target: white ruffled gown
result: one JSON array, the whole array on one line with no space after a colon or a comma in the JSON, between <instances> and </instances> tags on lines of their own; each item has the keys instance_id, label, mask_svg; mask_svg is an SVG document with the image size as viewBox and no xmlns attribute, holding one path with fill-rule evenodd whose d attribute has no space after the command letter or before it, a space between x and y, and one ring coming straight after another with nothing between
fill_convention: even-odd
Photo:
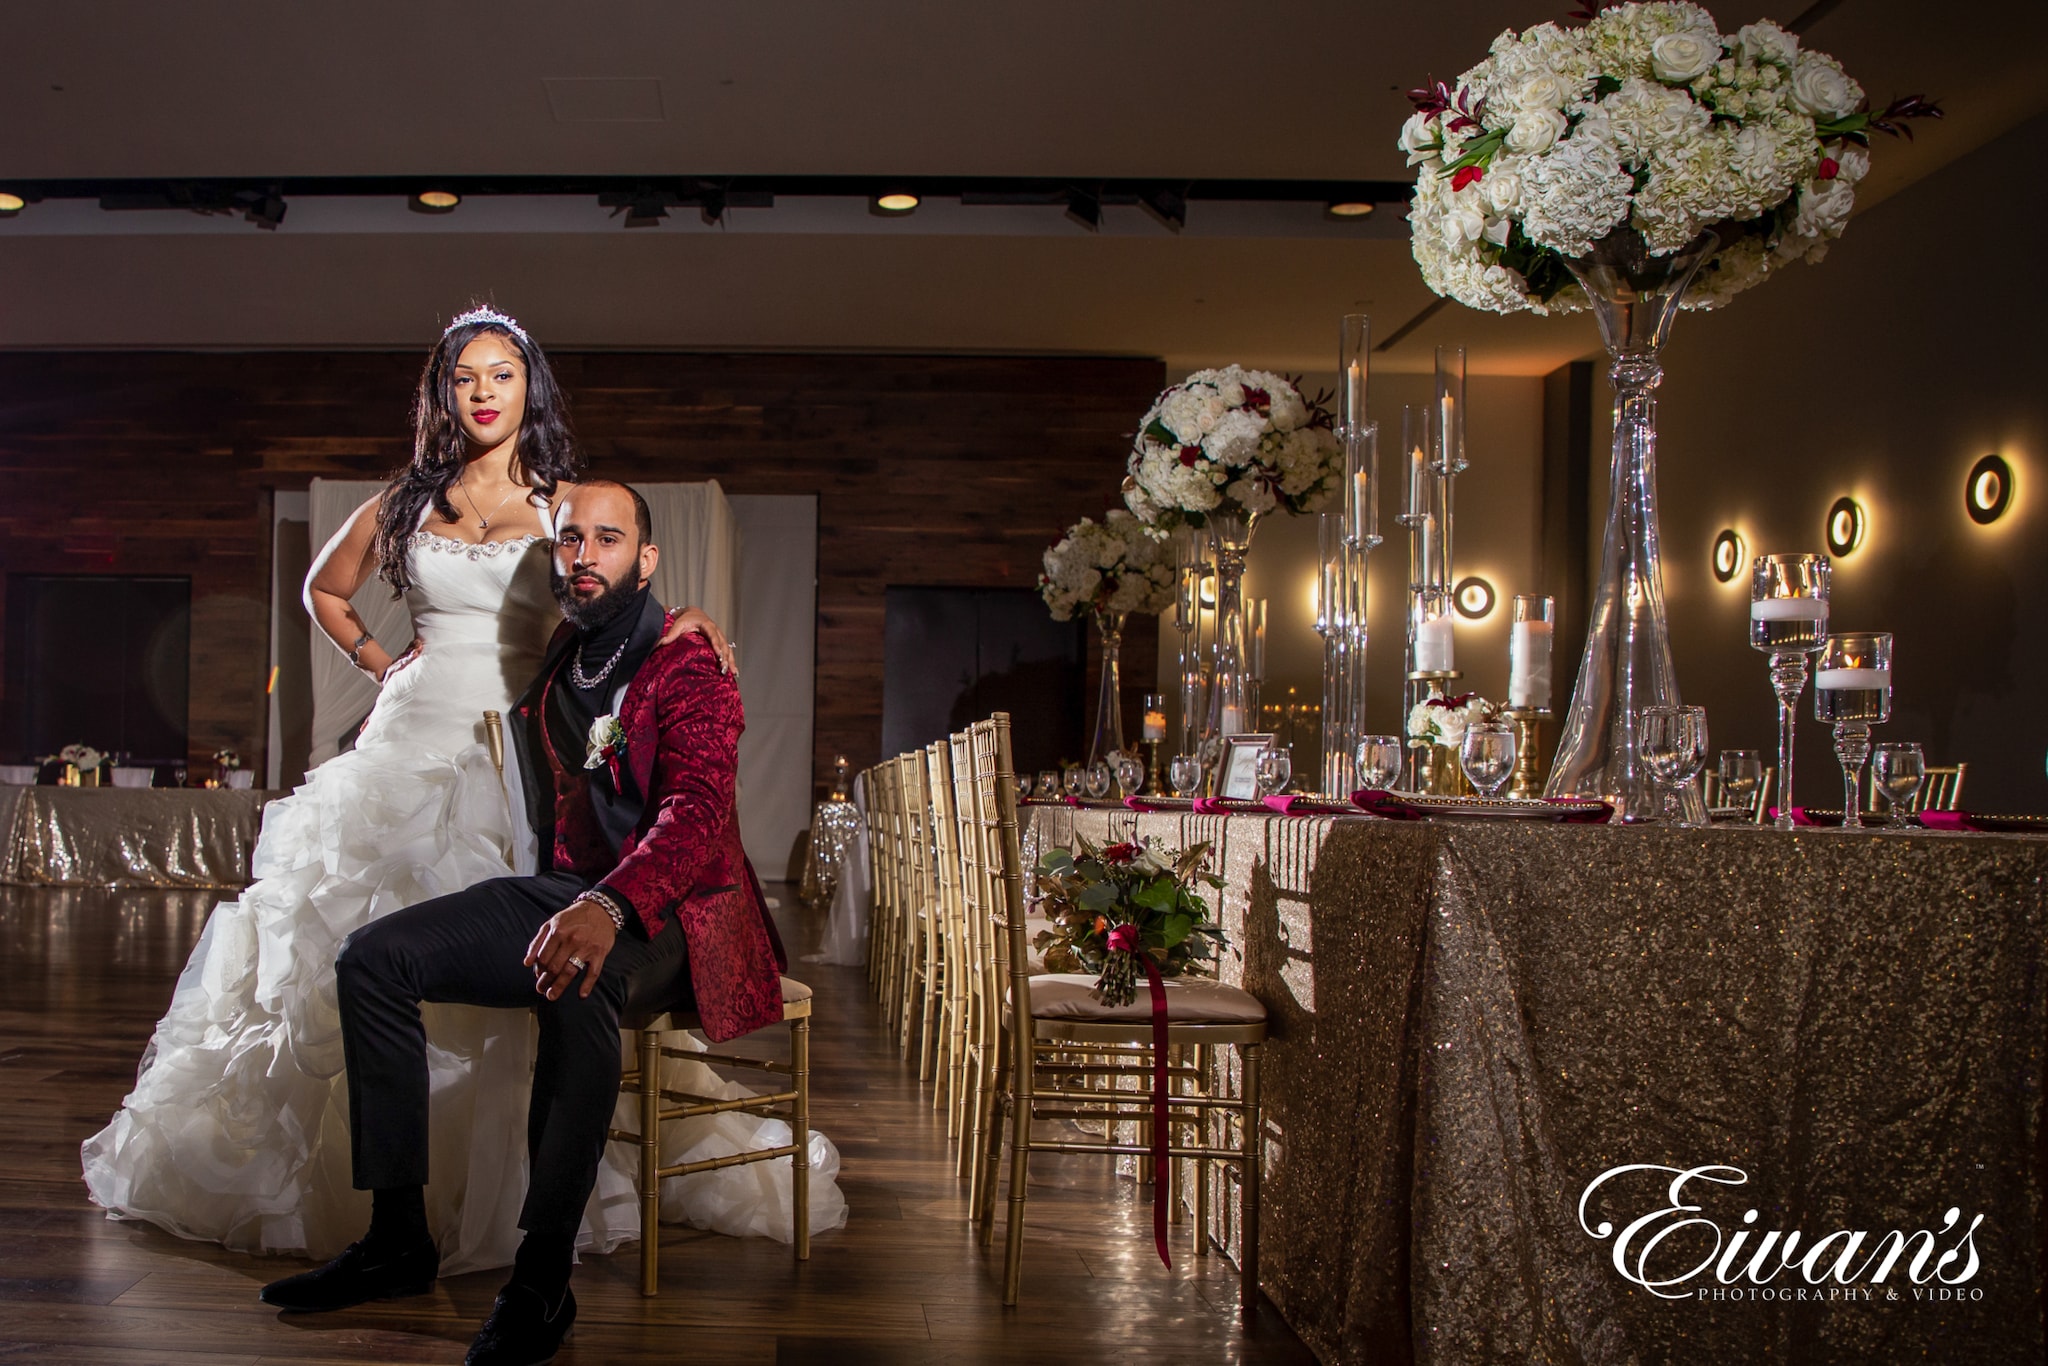
<instances>
[{"instance_id":1,"label":"white ruffled gown","mask_svg":"<svg viewBox=\"0 0 2048 1366\"><path fill-rule=\"evenodd\" d=\"M369 1193L352 1190L347 1102L333 966L339 943L356 928L394 910L510 872L521 832L483 741L482 712L507 709L535 674L560 615L548 587L548 542L538 536L477 547L422 530L413 536L408 601L423 652L384 687L355 747L318 766L295 792L268 805L252 860L255 883L211 915L141 1062L136 1086L108 1127L83 1144L83 1175L93 1199L111 1213L241 1250L331 1258L368 1226ZM516 1223L526 1184L525 1120L534 1050L534 1022L527 1012L428 1004L431 1127L427 1209L447 1274L510 1264L521 1235ZM673 1179L664 1184L662 1218L732 1234L791 1238L787 1159ZM633 1148L613 1144L602 1167L577 1246L602 1253L640 1236ZM669 1164L789 1142L783 1122L727 1115L667 1126L662 1155ZM815 1130L810 1143L812 1231L844 1225L836 1148ZM714 1097L741 1093L701 1064L676 1063L668 1084ZM637 1128L636 1103L622 1099L616 1123Z\"/></svg>"}]
</instances>

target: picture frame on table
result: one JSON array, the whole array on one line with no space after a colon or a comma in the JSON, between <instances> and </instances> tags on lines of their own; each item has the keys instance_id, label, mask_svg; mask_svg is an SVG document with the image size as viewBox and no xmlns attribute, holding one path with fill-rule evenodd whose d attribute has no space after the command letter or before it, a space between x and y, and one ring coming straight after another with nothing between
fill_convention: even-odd
<instances>
[{"instance_id":1,"label":"picture frame on table","mask_svg":"<svg viewBox=\"0 0 2048 1366\"><path fill-rule=\"evenodd\" d=\"M1218 797L1254 801L1259 799L1257 767L1260 756L1276 737L1270 733L1243 733L1224 737L1217 791Z\"/></svg>"}]
</instances>

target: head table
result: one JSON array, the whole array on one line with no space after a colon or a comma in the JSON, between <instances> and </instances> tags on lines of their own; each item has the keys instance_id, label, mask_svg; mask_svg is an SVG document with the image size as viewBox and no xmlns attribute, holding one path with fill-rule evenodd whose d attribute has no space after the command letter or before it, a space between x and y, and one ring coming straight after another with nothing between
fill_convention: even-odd
<instances>
[{"instance_id":1,"label":"head table","mask_svg":"<svg viewBox=\"0 0 2048 1366\"><path fill-rule=\"evenodd\" d=\"M251 880L250 862L265 804L280 793L241 789L134 789L103 787L0 786L0 882L33 885L214 888L240 887Z\"/></svg>"},{"instance_id":2,"label":"head table","mask_svg":"<svg viewBox=\"0 0 2048 1366\"><path fill-rule=\"evenodd\" d=\"M1214 840L1229 947L1222 974L1266 1003L1274 1029L1264 1070L1268 1167L1260 1253L1264 1288L1285 1319L1326 1362L1585 1363L2032 1361L2042 1360L2042 1063L2048 1035L2048 836L1666 827L1138 812L1030 805L1026 850L1139 837L1159 847ZM1713 1264L1656 1294L1617 1270L1615 1232L1665 1207L1673 1174L1693 1167L1733 1168L1682 1188L1718 1230L1682 1229L1640 1262L1641 1245L1682 1214L1643 1224L1622 1261L1653 1282ZM1755 1280L1743 1274L1765 1233L1802 1231L1787 1268ZM1913 1239L1882 1282L1868 1276L1871 1254L1893 1229ZM1963 1257L1934 1268L1980 1213L1971 1241L1982 1265L1965 1281ZM1800 1270L1811 1245L1838 1230L1867 1233L1830 1242L1813 1285ZM1622 1172L1598 1187L1582 1223L1580 1198L1602 1174L1637 1163L1671 1170ZM1829 1274L1846 1248L1855 1254L1849 1286ZM1934 1243L1916 1284L1911 1254ZM1780 1269L1783 1239L1759 1266Z\"/></svg>"}]
</instances>

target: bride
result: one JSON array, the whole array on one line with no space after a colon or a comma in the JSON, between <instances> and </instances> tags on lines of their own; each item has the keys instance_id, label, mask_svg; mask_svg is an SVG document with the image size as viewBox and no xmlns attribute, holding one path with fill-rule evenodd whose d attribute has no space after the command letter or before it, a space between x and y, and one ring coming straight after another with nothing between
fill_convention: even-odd
<instances>
[{"instance_id":1,"label":"bride","mask_svg":"<svg viewBox=\"0 0 2048 1366\"><path fill-rule=\"evenodd\" d=\"M483 743L483 711L505 711L538 670L559 616L547 579L553 498L579 468L560 393L545 356L513 319L482 308L456 318L431 353L416 392L413 459L379 496L360 506L321 554L307 581L306 602L318 627L383 688L353 748L317 767L293 794L268 804L252 861L253 884L209 917L118 1114L81 1149L91 1197L111 1213L240 1250L332 1258L366 1223L369 1193L352 1190L345 1084L335 992L334 952L352 929L394 910L514 871L529 840ZM432 1145L426 1203L444 1275L509 1264L518 1245L533 1027L527 1014L428 1004ZM788 1166L778 1160L666 1182L663 1215L729 1233L791 1237ZM637 1151L611 1146L577 1246L602 1253L641 1235L634 1186ZM663 1161L671 1163L789 1142L781 1121L726 1115L665 1130ZM417 638L395 655L366 630L349 601L374 572L407 599ZM844 1223L835 1149L813 1133L810 1216L814 1231ZM698 1094L737 1094L704 1066L687 1063ZM725 652L715 626L694 609L668 631L703 630Z\"/></svg>"}]
</instances>

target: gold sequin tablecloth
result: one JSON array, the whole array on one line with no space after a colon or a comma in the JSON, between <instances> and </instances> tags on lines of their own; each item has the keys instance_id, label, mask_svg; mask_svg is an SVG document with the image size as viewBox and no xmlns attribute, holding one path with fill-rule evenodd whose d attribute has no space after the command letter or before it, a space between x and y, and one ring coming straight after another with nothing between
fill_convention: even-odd
<instances>
[{"instance_id":1,"label":"gold sequin tablecloth","mask_svg":"<svg viewBox=\"0 0 2048 1366\"><path fill-rule=\"evenodd\" d=\"M235 888L246 884L263 806L275 794L253 790L76 788L46 786L0 788L0 829L8 832L4 854L0 854L0 881L16 884L115 887Z\"/></svg>"},{"instance_id":2,"label":"gold sequin tablecloth","mask_svg":"<svg viewBox=\"0 0 2048 1366\"><path fill-rule=\"evenodd\" d=\"M1260 1250L1265 1288L1283 1316L1327 1363L1686 1365L1700 1363L2042 1362L2043 1045L2048 1042L2048 837L1647 828L1106 812L1032 807L1029 844L1142 837L1171 846L1217 839L1229 950L1223 974L1259 996L1272 1014L1265 1070L1268 1169ZM1614 1233L1668 1206L1669 1172L1625 1172L1598 1190L1581 1225L1581 1194L1604 1172L1631 1164L1738 1169L1683 1188L1700 1221L1653 1248L1647 1280L1708 1268L1657 1296L1617 1271ZM1767 1233L1800 1231L1791 1268L1757 1283L1744 1275ZM1980 1213L1969 1242L1981 1264L1969 1280L1947 1286L1934 1267ZM1873 1283L1871 1257L1894 1229L1913 1240L1886 1280ZM1837 1230L1812 1284L1799 1259ZM1688 1216L1674 1214L1641 1227L1626 1262L1658 1231ZM1933 1243L1916 1286L1911 1256ZM1761 1267L1782 1264L1784 1238Z\"/></svg>"}]
</instances>

